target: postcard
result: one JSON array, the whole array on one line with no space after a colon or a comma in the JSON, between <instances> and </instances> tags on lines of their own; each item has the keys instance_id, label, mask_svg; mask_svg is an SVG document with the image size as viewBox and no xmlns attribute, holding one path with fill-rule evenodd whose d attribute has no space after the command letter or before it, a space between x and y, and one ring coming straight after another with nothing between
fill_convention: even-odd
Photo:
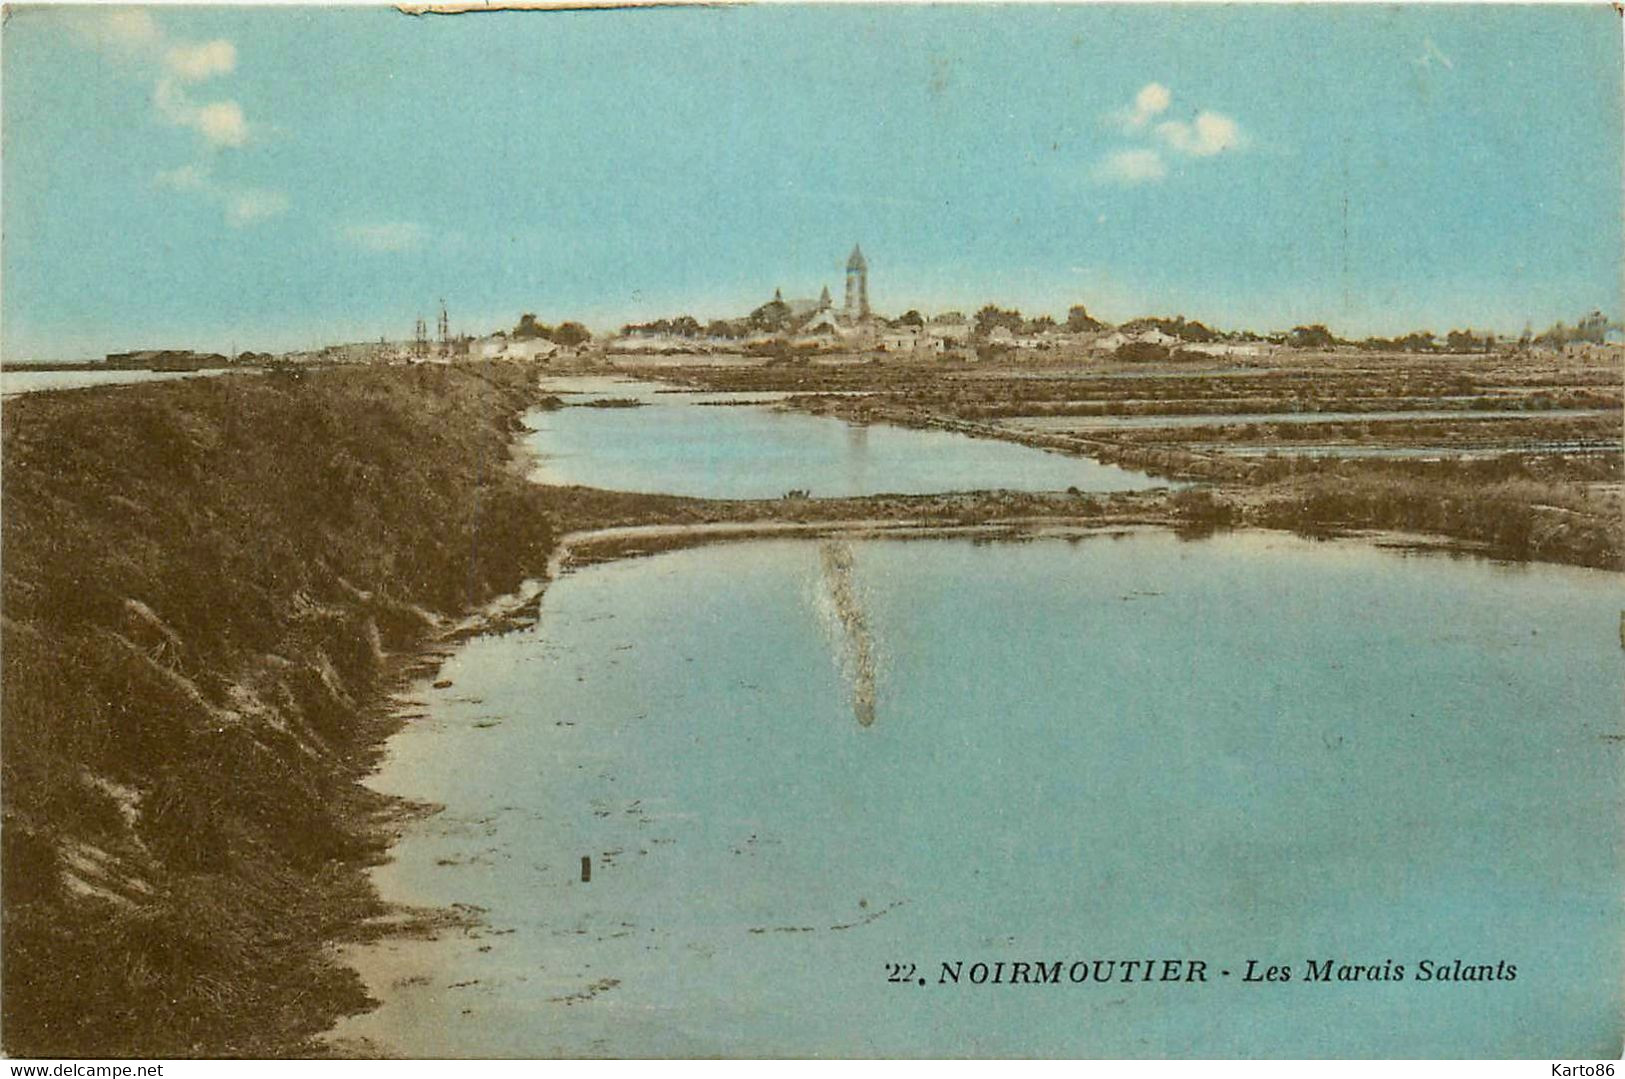
<instances>
[{"instance_id":1,"label":"postcard","mask_svg":"<svg viewBox=\"0 0 1625 1079\"><path fill-rule=\"evenodd\" d=\"M1622 32L1608 5L1272 5L16 6L3 26L3 472L3 1046L11 1058L1532 1058L1577 1068L1621 1056L1625 952L1625 591L1622 587Z\"/></svg>"}]
</instances>

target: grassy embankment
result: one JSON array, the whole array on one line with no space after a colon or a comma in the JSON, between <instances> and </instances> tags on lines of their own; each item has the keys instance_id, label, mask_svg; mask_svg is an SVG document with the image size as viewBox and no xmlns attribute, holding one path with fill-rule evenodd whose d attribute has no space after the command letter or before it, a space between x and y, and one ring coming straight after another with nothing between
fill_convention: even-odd
<instances>
[{"instance_id":1,"label":"grassy embankment","mask_svg":"<svg viewBox=\"0 0 1625 1079\"><path fill-rule=\"evenodd\" d=\"M363 870L382 851L381 800L358 785L391 721L377 704L399 661L450 619L509 590L544 563L552 541L544 494L509 467L510 440L530 393L523 369L401 368L222 378L21 397L4 405L3 646L4 1051L17 1056L286 1054L366 999L356 977L332 962L324 946L378 910Z\"/></svg>"}]
</instances>

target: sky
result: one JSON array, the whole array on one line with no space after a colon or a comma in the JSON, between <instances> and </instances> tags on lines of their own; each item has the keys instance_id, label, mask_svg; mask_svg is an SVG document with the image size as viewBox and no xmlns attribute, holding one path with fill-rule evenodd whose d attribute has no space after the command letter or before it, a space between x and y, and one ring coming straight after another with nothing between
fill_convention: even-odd
<instances>
[{"instance_id":1,"label":"sky","mask_svg":"<svg viewBox=\"0 0 1625 1079\"><path fill-rule=\"evenodd\" d=\"M841 295L846 254L863 244L873 307L885 314L998 305L1063 317L1073 303L1113 322L1156 313L1263 331L1319 322L1351 337L1471 326L1513 332L1623 306L1621 21L1608 6L1082 6L793 5L412 17L384 7L10 7L0 42L0 356L71 359L142 347L281 350L339 341L405 337L445 299L454 331L481 333L513 325L522 311L603 329L658 316L737 317L772 296Z\"/></svg>"}]
</instances>

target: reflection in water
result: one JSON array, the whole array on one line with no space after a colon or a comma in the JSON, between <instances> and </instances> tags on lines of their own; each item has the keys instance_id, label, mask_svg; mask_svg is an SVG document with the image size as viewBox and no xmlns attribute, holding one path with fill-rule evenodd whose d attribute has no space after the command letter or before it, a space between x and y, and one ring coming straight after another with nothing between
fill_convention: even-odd
<instances>
[{"instance_id":1,"label":"reflection in water","mask_svg":"<svg viewBox=\"0 0 1625 1079\"><path fill-rule=\"evenodd\" d=\"M853 573L853 553L849 544L841 541L826 541L820 545L820 561L833 615L840 628L839 663L851 687L853 712L861 726L868 727L875 721L875 652L872 635L863 611Z\"/></svg>"}]
</instances>

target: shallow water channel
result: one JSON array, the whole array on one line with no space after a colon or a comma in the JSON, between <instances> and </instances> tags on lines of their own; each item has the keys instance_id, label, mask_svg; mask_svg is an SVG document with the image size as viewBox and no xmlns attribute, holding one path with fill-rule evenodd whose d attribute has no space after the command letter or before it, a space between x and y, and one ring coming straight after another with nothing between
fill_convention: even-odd
<instances>
[{"instance_id":1,"label":"shallow water channel","mask_svg":"<svg viewBox=\"0 0 1625 1079\"><path fill-rule=\"evenodd\" d=\"M673 393L652 384L601 378L545 380L543 386L574 406L605 398L639 402L638 407L575 407L529 413L525 421L534 430L525 440L540 460L534 477L541 482L714 498L777 498L794 490L829 497L1000 489L1030 491L1077 489L1094 492L1137 490L1169 485L1165 480L1081 457L957 433L860 424L769 407L785 394Z\"/></svg>"},{"instance_id":2,"label":"shallow water channel","mask_svg":"<svg viewBox=\"0 0 1625 1079\"><path fill-rule=\"evenodd\" d=\"M390 744L376 787L446 807L411 826L376 879L386 899L481 908L482 927L359 947L350 956L383 1006L339 1027L403 1054L436 1056L663 1055L1457 1056L1587 1058L1616 1054L1621 1005L1621 591L1615 574L1421 554L1251 531L1186 542L1162 530L987 542L967 538L757 541L695 548L581 568L549 584L534 627L471 640L409 696L413 720ZM1072 981L1076 961L1179 959L1178 980ZM1405 968L1402 981L1308 983L1309 960ZM1419 981L1419 965L1458 961L1516 967L1515 981ZM1064 963L1061 984L988 984L995 963ZM1289 969L1291 981L1245 981L1250 962Z\"/></svg>"}]
</instances>

